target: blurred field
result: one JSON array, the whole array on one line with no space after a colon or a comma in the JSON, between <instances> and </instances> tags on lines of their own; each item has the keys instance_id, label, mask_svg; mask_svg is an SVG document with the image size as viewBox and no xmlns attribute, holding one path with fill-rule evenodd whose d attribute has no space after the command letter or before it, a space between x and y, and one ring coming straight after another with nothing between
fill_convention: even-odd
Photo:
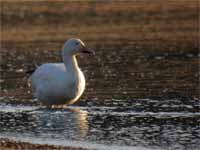
<instances>
[{"instance_id":1,"label":"blurred field","mask_svg":"<svg viewBox=\"0 0 200 150\"><path fill-rule=\"evenodd\" d=\"M130 1L53 1L36 2L30 1L26 2L22 1L18 2L14 1L1 1L1 52L2 56L1 63L1 71L5 72L12 68L12 64L16 65L9 71L14 71L27 66L33 64L33 60L39 63L54 61L58 61L61 46L64 41L71 37L78 37L96 50L97 54L95 58L81 58L80 64L83 68L88 79L87 89L83 98L92 98L96 97L101 98L101 94L105 98L145 98L149 97L168 98L199 98L199 52L198 48L199 44L199 37L198 0L165 0L167 1L157 0L151 1L147 0L135 1ZM9 74L3 73L2 79L9 78ZM17 95L24 94L19 90ZM13 81L5 80L8 84ZM25 80L21 85L25 87ZM15 75L22 77L25 74ZM7 94L6 89L2 93Z\"/></svg>"},{"instance_id":2,"label":"blurred field","mask_svg":"<svg viewBox=\"0 0 200 150\"><path fill-rule=\"evenodd\" d=\"M8 2L2 2L1 18L2 24L2 36L4 41L36 41L43 40L41 41L49 40L53 41L64 40L72 36L80 37L82 39L86 39L95 41L100 40L104 40L101 42L117 40L129 41L152 40L150 41L159 40L184 42L183 41L191 42L196 46L198 26L198 4L196 0L189 1L185 0L179 1L164 1L157 0L152 3L148 1L131 1L123 2L117 1L99 2L95 1L81 2Z\"/></svg>"}]
</instances>

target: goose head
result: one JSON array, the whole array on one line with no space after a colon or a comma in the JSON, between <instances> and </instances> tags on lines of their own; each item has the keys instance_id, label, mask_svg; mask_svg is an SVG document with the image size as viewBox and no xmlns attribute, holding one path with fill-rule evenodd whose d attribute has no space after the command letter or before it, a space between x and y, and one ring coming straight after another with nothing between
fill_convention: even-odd
<instances>
[{"instance_id":1,"label":"goose head","mask_svg":"<svg viewBox=\"0 0 200 150\"><path fill-rule=\"evenodd\" d=\"M76 55L80 53L83 53L94 54L94 51L91 49L87 48L83 42L79 39L71 38L73 39L69 39L68 42L67 40L63 47L62 53L64 53L61 55L66 56L66 55L70 56L69 55L71 56Z\"/></svg>"}]
</instances>

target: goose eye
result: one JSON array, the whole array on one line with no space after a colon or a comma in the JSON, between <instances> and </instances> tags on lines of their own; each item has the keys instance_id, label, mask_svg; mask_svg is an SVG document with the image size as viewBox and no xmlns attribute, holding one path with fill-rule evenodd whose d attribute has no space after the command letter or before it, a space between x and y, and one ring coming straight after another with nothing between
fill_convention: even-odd
<instances>
[{"instance_id":1,"label":"goose eye","mask_svg":"<svg viewBox=\"0 0 200 150\"><path fill-rule=\"evenodd\" d=\"M76 41L75 45L79 45L78 41L77 43Z\"/></svg>"}]
</instances>

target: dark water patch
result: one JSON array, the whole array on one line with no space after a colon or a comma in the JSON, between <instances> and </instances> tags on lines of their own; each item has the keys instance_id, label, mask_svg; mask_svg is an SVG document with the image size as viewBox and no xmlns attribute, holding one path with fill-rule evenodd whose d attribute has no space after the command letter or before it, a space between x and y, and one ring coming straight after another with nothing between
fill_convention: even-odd
<instances>
[{"instance_id":1,"label":"dark water patch","mask_svg":"<svg viewBox=\"0 0 200 150\"><path fill-rule=\"evenodd\" d=\"M88 101L88 103L82 102L80 100L79 105L91 107L97 106L102 107L108 106L106 107L112 107L115 111L120 112L129 111L150 112L199 112L200 110L200 103L199 99L194 100L184 99L176 99L162 100L142 99L103 99L105 100L98 99L100 100L96 100L92 101L93 100Z\"/></svg>"},{"instance_id":2,"label":"dark water patch","mask_svg":"<svg viewBox=\"0 0 200 150\"><path fill-rule=\"evenodd\" d=\"M94 122L90 125L93 127L93 134L97 135L97 141L101 141L103 138L107 142L112 141L116 141L116 140L122 144L127 144L131 142L131 144L136 145L139 143L139 145L147 146L154 145L164 147L173 147L178 144L180 144L180 147L191 147L195 145L200 142L198 139L199 135L199 131L198 127L200 119L199 116L193 118L192 116L190 117L183 116L181 117L174 117L173 115L165 116L156 116L158 115L152 116L147 114L143 116L133 115L121 116L117 116L110 114L112 115L96 115L91 122ZM187 138L189 137L194 137L191 139ZM177 136L178 135L181 137L177 138Z\"/></svg>"},{"instance_id":3,"label":"dark water patch","mask_svg":"<svg viewBox=\"0 0 200 150\"><path fill-rule=\"evenodd\" d=\"M11 132L25 130L31 130L33 129L35 125L34 124L34 120L35 120L33 116L31 116L25 112L20 112L16 113L10 112L0 112L0 117L1 121L0 124L1 128L0 131L2 132L7 131Z\"/></svg>"}]
</instances>

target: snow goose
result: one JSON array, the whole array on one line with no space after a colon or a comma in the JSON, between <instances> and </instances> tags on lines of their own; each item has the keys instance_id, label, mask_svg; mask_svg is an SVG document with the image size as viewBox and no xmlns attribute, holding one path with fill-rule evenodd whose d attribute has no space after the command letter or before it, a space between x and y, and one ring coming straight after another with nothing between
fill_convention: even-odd
<instances>
[{"instance_id":1,"label":"snow goose","mask_svg":"<svg viewBox=\"0 0 200 150\"><path fill-rule=\"evenodd\" d=\"M63 63L47 63L42 65L37 68L30 78L31 85L33 90L34 96L44 104L48 106L56 105L71 104L77 101L82 94L85 88L85 80L84 76L77 63L76 59L76 55L80 53L90 53L94 54L94 51L90 49L86 48L85 44L79 39L78 39L72 38L74 39L69 39L64 45L62 49L62 55Z\"/></svg>"}]
</instances>

